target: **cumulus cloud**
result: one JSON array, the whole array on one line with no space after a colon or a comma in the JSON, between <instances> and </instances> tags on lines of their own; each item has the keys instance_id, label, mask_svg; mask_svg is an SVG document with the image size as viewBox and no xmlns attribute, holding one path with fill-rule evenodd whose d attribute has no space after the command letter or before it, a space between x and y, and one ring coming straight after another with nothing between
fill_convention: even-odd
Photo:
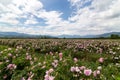
<instances>
[{"instance_id":1,"label":"cumulus cloud","mask_svg":"<svg viewBox=\"0 0 120 80\"><path fill-rule=\"evenodd\" d=\"M0 31L11 31L27 33L34 34L53 35L60 35L64 34L73 35L77 35L96 34L101 34L106 32L115 31L120 31L120 26L119 28L120 22L120 10L119 8L120 4L120 0L106 0L102 1L98 0L68 0L72 6L69 7L73 9L71 16L68 17L68 20L63 20L65 19L61 16L65 13L59 11L55 11L55 10L48 11L44 9L44 6L40 0L1 0L0 3L0 24L4 24L4 26L2 25L0 25ZM41 25L41 18L44 22L42 23L45 25ZM11 26L8 25L13 25Z\"/></svg>"},{"instance_id":2,"label":"cumulus cloud","mask_svg":"<svg viewBox=\"0 0 120 80\"><path fill-rule=\"evenodd\" d=\"M32 14L26 21L26 22L23 23L27 25L33 24L37 24L38 22L34 17Z\"/></svg>"},{"instance_id":3,"label":"cumulus cloud","mask_svg":"<svg viewBox=\"0 0 120 80\"><path fill-rule=\"evenodd\" d=\"M46 20L46 24L50 25L54 25L55 23L55 25L59 23L60 21L61 23L62 18L60 17L62 13L55 11L48 11L48 12L44 10L41 11L37 13L39 14L35 15L39 17L40 18L44 18L42 19Z\"/></svg>"},{"instance_id":4,"label":"cumulus cloud","mask_svg":"<svg viewBox=\"0 0 120 80\"><path fill-rule=\"evenodd\" d=\"M0 17L0 22L11 24L15 25L18 24L19 24L19 23L18 19L17 21L15 17L19 17L16 15L11 13L7 13L5 14L1 14Z\"/></svg>"},{"instance_id":5,"label":"cumulus cloud","mask_svg":"<svg viewBox=\"0 0 120 80\"><path fill-rule=\"evenodd\" d=\"M84 6L83 8L78 7L80 8L76 10L75 15L69 18L70 21L72 21L77 24L78 23L80 23L76 26L81 26L83 27L81 31L87 31L89 33L94 34L94 33L98 34L111 31L120 31L120 27L118 29L118 26L115 26L119 24L120 25L120 10L119 8L120 4L120 0L108 0L102 1L98 0L94 0L90 3L92 4L88 6ZM86 0L86 2L85 2L81 0L77 2L75 2L72 0L71 1L72 4L74 4L74 2L77 9L79 4L76 4L82 2L80 3L84 4L88 1L89 2L90 0Z\"/></svg>"}]
</instances>

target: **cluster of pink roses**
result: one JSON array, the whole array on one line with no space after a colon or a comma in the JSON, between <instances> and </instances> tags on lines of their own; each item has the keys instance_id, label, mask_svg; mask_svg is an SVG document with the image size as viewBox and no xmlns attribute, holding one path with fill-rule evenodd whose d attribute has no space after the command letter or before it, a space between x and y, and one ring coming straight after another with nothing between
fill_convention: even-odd
<instances>
[{"instance_id":1,"label":"cluster of pink roses","mask_svg":"<svg viewBox=\"0 0 120 80\"><path fill-rule=\"evenodd\" d=\"M16 69L17 66L14 64L9 64L7 67L7 69L14 70L12 69Z\"/></svg>"},{"instance_id":2,"label":"cluster of pink roses","mask_svg":"<svg viewBox=\"0 0 120 80\"><path fill-rule=\"evenodd\" d=\"M92 69L88 69L84 66L78 67L79 66L73 67L75 66L71 67L70 71L78 74L79 73L80 74L84 74L86 76L91 76L92 72L93 74L93 76L96 77L98 75L100 75L100 70L98 69L94 71L90 70Z\"/></svg>"},{"instance_id":3,"label":"cluster of pink roses","mask_svg":"<svg viewBox=\"0 0 120 80\"><path fill-rule=\"evenodd\" d=\"M46 70L46 75L44 76L44 80L54 80L55 77L51 76L51 73L55 70L51 68L51 70L50 68L47 72Z\"/></svg>"}]
</instances>

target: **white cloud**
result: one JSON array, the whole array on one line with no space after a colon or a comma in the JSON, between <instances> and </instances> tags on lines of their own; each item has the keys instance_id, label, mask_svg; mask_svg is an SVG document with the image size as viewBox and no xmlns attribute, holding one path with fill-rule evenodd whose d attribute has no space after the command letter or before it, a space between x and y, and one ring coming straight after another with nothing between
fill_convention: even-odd
<instances>
[{"instance_id":1,"label":"white cloud","mask_svg":"<svg viewBox=\"0 0 120 80\"><path fill-rule=\"evenodd\" d=\"M0 31L14 31L33 34L54 35L68 34L75 35L79 35L94 34L98 34L111 31L120 31L120 26L119 28L120 22L120 8L119 10L120 4L120 0L103 0L105 1L97 0L68 0L71 4L72 9L73 7L73 11L74 15L70 16L67 21L62 18L63 12L53 11L48 11L44 9L44 5L39 1L41 0L0 0L0 24L3 23L7 23L6 26L5 25L3 29L1 25L0 27ZM45 22L43 23L47 25L45 26L40 25L34 26L30 25L33 24L38 24L42 21L39 20L39 18L44 20ZM92 3L88 5L84 5L88 3L90 2ZM7 24L11 24L15 26L11 26L7 25ZM24 18L23 22L21 22L22 20L22 18ZM30 27L25 27L28 25ZM22 27L20 26L18 25L22 25Z\"/></svg>"},{"instance_id":2,"label":"white cloud","mask_svg":"<svg viewBox=\"0 0 120 80\"><path fill-rule=\"evenodd\" d=\"M79 30L82 31L88 31L86 32L80 32L84 34L86 33L89 34L89 33L91 34L95 33L98 34L111 31L120 31L120 27L118 28L119 27L115 25L120 25L120 8L119 10L120 4L120 0L107 0L103 1L97 0L93 0L91 4L91 5L81 8L79 7L78 9L79 4L76 4L81 2L79 1L74 5L78 6L75 8L78 8L76 12L75 11L75 15L69 18L69 20L75 22L73 23L77 25L75 26L78 26L83 27ZM85 0L88 1L90 0Z\"/></svg>"},{"instance_id":3,"label":"white cloud","mask_svg":"<svg viewBox=\"0 0 120 80\"><path fill-rule=\"evenodd\" d=\"M28 25L33 24L37 24L38 22L37 21L33 19L30 19L28 20L24 23Z\"/></svg>"},{"instance_id":4,"label":"white cloud","mask_svg":"<svg viewBox=\"0 0 120 80\"><path fill-rule=\"evenodd\" d=\"M34 17L32 14L26 21L27 22L24 22L26 25L35 24L39 23L38 22Z\"/></svg>"},{"instance_id":5,"label":"white cloud","mask_svg":"<svg viewBox=\"0 0 120 80\"><path fill-rule=\"evenodd\" d=\"M46 24L51 25L55 25L59 23L60 21L61 23L62 18L59 17L63 14L62 13L55 11L50 11L48 12L44 10L41 11L37 14L35 15L38 16L40 18L44 18L42 19L46 20Z\"/></svg>"},{"instance_id":6,"label":"white cloud","mask_svg":"<svg viewBox=\"0 0 120 80\"><path fill-rule=\"evenodd\" d=\"M14 25L18 24L20 22L15 18L19 17L17 15L10 13L5 13L7 14L2 14L0 15L1 19L0 17L0 22L6 23Z\"/></svg>"},{"instance_id":7,"label":"white cloud","mask_svg":"<svg viewBox=\"0 0 120 80\"><path fill-rule=\"evenodd\" d=\"M0 3L5 4L3 5L7 5L13 0L1 0Z\"/></svg>"},{"instance_id":8,"label":"white cloud","mask_svg":"<svg viewBox=\"0 0 120 80\"><path fill-rule=\"evenodd\" d=\"M99 12L106 10L108 10L111 5L112 5L114 1L117 1L115 0L106 0L102 1L98 0L93 0L92 4L91 5L92 9L93 7L95 11L101 11Z\"/></svg>"},{"instance_id":9,"label":"white cloud","mask_svg":"<svg viewBox=\"0 0 120 80\"><path fill-rule=\"evenodd\" d=\"M5 27L1 26L0 27L0 31L5 32L18 32L18 27L14 27L4 26Z\"/></svg>"},{"instance_id":10,"label":"white cloud","mask_svg":"<svg viewBox=\"0 0 120 80\"><path fill-rule=\"evenodd\" d=\"M23 11L24 13L28 12L32 13L39 10L43 8L43 4L38 0L13 0L13 5L16 5L16 7L20 7Z\"/></svg>"}]
</instances>

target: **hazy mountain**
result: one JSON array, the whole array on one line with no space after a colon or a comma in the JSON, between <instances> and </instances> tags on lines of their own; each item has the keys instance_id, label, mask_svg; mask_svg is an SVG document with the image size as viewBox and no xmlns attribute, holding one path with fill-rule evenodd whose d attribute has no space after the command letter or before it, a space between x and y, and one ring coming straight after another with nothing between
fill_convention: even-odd
<instances>
[{"instance_id":1,"label":"hazy mountain","mask_svg":"<svg viewBox=\"0 0 120 80\"><path fill-rule=\"evenodd\" d=\"M12 32L0 32L0 37L5 38L3 37L10 38L21 37L25 38L23 37L32 37L32 35L22 33Z\"/></svg>"},{"instance_id":2,"label":"hazy mountain","mask_svg":"<svg viewBox=\"0 0 120 80\"><path fill-rule=\"evenodd\" d=\"M83 36L77 35L62 35L56 37L63 38L93 38L106 37L110 37L112 33L113 34L116 34L120 36L120 32L109 32L111 33L106 33L98 35L87 35Z\"/></svg>"},{"instance_id":3,"label":"hazy mountain","mask_svg":"<svg viewBox=\"0 0 120 80\"><path fill-rule=\"evenodd\" d=\"M0 38L57 38L52 36L46 35L34 35L22 33L12 32L0 32Z\"/></svg>"},{"instance_id":4,"label":"hazy mountain","mask_svg":"<svg viewBox=\"0 0 120 80\"><path fill-rule=\"evenodd\" d=\"M99 35L96 36L99 37L110 37L112 35L110 34L115 34L120 36L120 32L109 32L111 33L106 33Z\"/></svg>"},{"instance_id":5,"label":"hazy mountain","mask_svg":"<svg viewBox=\"0 0 120 80\"><path fill-rule=\"evenodd\" d=\"M110 37L111 34L116 34L120 36L120 32L114 32L106 33L99 35L87 35L83 36L77 35L61 35L53 37L54 36L48 35L32 35L23 33L11 32L0 32L0 38L57 38L55 37L60 38L92 38L105 37Z\"/></svg>"},{"instance_id":6,"label":"hazy mountain","mask_svg":"<svg viewBox=\"0 0 120 80\"><path fill-rule=\"evenodd\" d=\"M97 36L95 35L87 35L83 36L77 35L60 35L56 37L61 38L92 38Z\"/></svg>"},{"instance_id":7,"label":"hazy mountain","mask_svg":"<svg viewBox=\"0 0 120 80\"><path fill-rule=\"evenodd\" d=\"M55 37L62 38L81 38L83 36L77 35L60 35Z\"/></svg>"}]
</instances>

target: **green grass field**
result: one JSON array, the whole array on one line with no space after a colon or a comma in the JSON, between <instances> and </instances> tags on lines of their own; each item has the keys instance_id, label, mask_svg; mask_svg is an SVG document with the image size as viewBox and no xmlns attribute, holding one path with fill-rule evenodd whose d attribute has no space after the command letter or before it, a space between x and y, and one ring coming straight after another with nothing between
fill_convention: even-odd
<instances>
[{"instance_id":1,"label":"green grass field","mask_svg":"<svg viewBox=\"0 0 120 80\"><path fill-rule=\"evenodd\" d=\"M0 80L120 80L120 40L102 40L82 39L0 39Z\"/></svg>"}]
</instances>

